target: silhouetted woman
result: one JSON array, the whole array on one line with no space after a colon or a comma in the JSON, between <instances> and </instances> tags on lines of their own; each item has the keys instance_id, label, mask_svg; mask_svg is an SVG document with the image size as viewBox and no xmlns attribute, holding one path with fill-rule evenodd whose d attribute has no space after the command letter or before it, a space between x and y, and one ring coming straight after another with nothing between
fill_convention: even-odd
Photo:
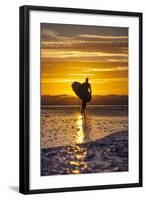
<instances>
[{"instance_id":1,"label":"silhouetted woman","mask_svg":"<svg viewBox=\"0 0 146 200\"><path fill-rule=\"evenodd\" d=\"M86 100L82 100L82 105L81 112L85 112L87 101L88 103L91 99L92 94L90 82L89 84L88 80L90 79L86 78L84 83L82 85L82 89L83 93L87 94L87 90L89 95L87 96L89 97L84 99Z\"/></svg>"}]
</instances>

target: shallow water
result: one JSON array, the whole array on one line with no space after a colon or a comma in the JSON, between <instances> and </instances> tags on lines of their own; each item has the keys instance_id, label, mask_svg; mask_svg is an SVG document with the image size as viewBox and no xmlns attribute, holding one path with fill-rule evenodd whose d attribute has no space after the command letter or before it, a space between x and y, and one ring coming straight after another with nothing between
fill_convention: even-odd
<instances>
[{"instance_id":1,"label":"shallow water","mask_svg":"<svg viewBox=\"0 0 146 200\"><path fill-rule=\"evenodd\" d=\"M72 146L76 144L82 144L87 142L94 141L98 139L106 136L116 132L124 131L128 129L128 113L127 106L87 106L86 116L83 116L80 112L80 108L77 106L49 106L47 107L42 107L41 112L41 148L47 148L65 146Z\"/></svg>"}]
</instances>

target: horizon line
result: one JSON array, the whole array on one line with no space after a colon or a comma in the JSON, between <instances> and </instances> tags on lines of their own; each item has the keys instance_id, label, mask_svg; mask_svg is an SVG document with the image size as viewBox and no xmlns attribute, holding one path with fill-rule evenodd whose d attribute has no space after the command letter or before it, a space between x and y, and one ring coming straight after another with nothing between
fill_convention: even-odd
<instances>
[{"instance_id":1,"label":"horizon line","mask_svg":"<svg viewBox=\"0 0 146 200\"><path fill-rule=\"evenodd\" d=\"M96 94L94 95L92 95L92 97L95 96L128 96L128 94L108 94L102 95L98 94L100 95ZM75 97L77 96L66 94L60 94L52 95L48 94L44 94L39 96L68 96Z\"/></svg>"}]
</instances>

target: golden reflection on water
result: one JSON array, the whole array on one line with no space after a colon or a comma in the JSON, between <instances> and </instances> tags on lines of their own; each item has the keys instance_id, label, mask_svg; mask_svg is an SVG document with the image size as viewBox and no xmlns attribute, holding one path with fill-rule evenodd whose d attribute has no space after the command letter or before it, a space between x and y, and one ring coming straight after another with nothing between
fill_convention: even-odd
<instances>
[{"instance_id":1,"label":"golden reflection on water","mask_svg":"<svg viewBox=\"0 0 146 200\"><path fill-rule=\"evenodd\" d=\"M74 160L72 160L71 159L70 164L72 167L72 174L78 174L82 172L83 171L88 167L85 159L87 154L86 150L78 145L76 145L72 148L74 148Z\"/></svg>"},{"instance_id":2,"label":"golden reflection on water","mask_svg":"<svg viewBox=\"0 0 146 200\"><path fill-rule=\"evenodd\" d=\"M76 144L80 144L85 142L85 126L86 120L85 122L85 117L80 114L76 114L76 130L77 128L76 135L76 142L74 143L77 143L73 146L74 150L74 155L76 159L71 161L70 162L70 163L73 167L72 172L73 174L77 174L82 173L80 172L87 168L87 165L85 160L87 153L85 149L86 148L84 148L79 145Z\"/></svg>"},{"instance_id":3,"label":"golden reflection on water","mask_svg":"<svg viewBox=\"0 0 146 200\"><path fill-rule=\"evenodd\" d=\"M84 143L85 141L85 136L84 125L85 121L84 117L80 114L77 115L76 124L77 130L76 143Z\"/></svg>"}]
</instances>

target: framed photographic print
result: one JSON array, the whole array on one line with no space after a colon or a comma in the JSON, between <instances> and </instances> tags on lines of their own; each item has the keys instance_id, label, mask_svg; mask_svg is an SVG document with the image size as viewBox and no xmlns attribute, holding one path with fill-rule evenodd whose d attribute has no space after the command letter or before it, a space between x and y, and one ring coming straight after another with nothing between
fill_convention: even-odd
<instances>
[{"instance_id":1,"label":"framed photographic print","mask_svg":"<svg viewBox=\"0 0 146 200\"><path fill-rule=\"evenodd\" d=\"M20 9L20 192L24 194L101 189L132 187L138 187L142 186L142 13L131 12L111 11L80 9L33 6L22 6Z\"/></svg>"}]
</instances>

